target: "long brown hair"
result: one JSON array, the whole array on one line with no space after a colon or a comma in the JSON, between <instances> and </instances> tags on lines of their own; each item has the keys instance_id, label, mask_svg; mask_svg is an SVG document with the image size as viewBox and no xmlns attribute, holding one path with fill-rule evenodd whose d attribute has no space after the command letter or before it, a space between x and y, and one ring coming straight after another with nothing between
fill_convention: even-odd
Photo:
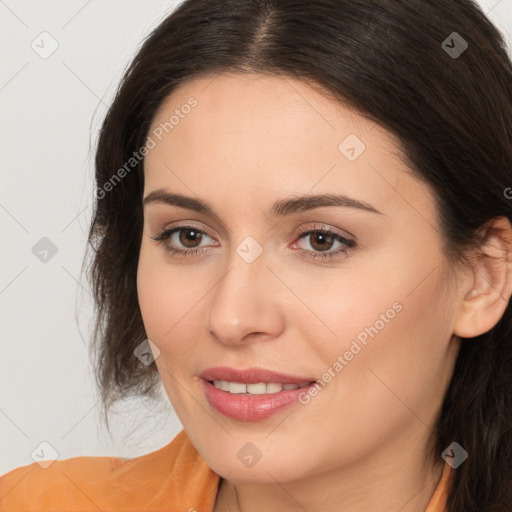
<instances>
[{"instance_id":1,"label":"long brown hair","mask_svg":"<svg viewBox=\"0 0 512 512\"><path fill-rule=\"evenodd\" d=\"M159 378L155 365L145 366L134 355L135 348L147 338L138 305L136 276L142 232L143 159L126 164L147 141L149 127L160 104L185 80L226 71L241 73L253 72L294 77L319 86L326 94L350 106L397 136L412 171L434 190L446 254L452 260L464 260L465 250L478 245L478 229L492 219L503 215L512 220L510 195L503 191L512 185L512 67L502 35L472 0L210 0L186 0L167 16L143 43L124 76L106 116L99 135L95 159L96 205L88 237L93 259L86 269L94 291L97 315L91 352L105 412L118 400L129 395L155 396ZM491 331L472 339L463 339L453 374L431 439L432 457L437 457L455 440L469 453L469 457L456 471L448 502L450 512L510 512L512 508L512 313L510 302L502 318Z\"/></svg>"}]
</instances>

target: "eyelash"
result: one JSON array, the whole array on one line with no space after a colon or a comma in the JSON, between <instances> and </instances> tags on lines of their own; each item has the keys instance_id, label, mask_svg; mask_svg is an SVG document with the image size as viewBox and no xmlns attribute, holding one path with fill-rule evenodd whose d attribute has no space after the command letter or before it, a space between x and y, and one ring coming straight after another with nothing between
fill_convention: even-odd
<instances>
[{"instance_id":1,"label":"eyelash","mask_svg":"<svg viewBox=\"0 0 512 512\"><path fill-rule=\"evenodd\" d=\"M345 254L356 246L355 241L345 238L329 228L318 229L304 228L300 230L298 240L312 234L319 234L332 235L335 240L344 244L344 247L332 252L322 251L322 252L299 249L297 250L307 257L316 260L330 260L341 254ZM208 233L193 226L181 226L163 230L155 237L150 237L157 242L161 243L169 238L175 232L190 230L212 238ZM165 250L174 255L184 257L192 257L199 253L203 253L205 248L197 248L184 250L176 248L167 244L163 244Z\"/></svg>"}]
</instances>

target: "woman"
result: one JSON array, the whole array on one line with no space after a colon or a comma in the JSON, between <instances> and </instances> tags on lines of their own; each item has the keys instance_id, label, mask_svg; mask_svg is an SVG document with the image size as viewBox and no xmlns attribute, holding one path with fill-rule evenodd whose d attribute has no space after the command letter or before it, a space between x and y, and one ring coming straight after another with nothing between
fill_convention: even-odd
<instances>
[{"instance_id":1,"label":"woman","mask_svg":"<svg viewBox=\"0 0 512 512\"><path fill-rule=\"evenodd\" d=\"M501 35L471 0L338 0L306 1L188 0L171 13L144 42L124 78L102 126L96 154L96 209L88 237L95 254L90 270L98 311L95 339L97 374L106 413L114 401L130 394L153 395L161 382L185 429L163 449L128 461L104 457L81 457L55 462L45 469L35 464L14 470L1 479L2 510L336 511L469 512L512 510L512 315L509 300L512 293L512 66Z\"/></svg>"}]
</instances>

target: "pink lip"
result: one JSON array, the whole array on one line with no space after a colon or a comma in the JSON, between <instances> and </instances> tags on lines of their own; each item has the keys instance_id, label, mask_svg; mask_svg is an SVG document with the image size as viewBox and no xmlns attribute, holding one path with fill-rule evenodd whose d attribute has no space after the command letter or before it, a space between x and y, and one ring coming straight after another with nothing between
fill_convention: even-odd
<instances>
[{"instance_id":1,"label":"pink lip","mask_svg":"<svg viewBox=\"0 0 512 512\"><path fill-rule=\"evenodd\" d=\"M237 369L229 367L214 367L206 370L198 376L208 381L219 380L244 383L248 384L264 382L265 383L283 383L301 384L305 382L311 382L317 380L309 376L295 376L259 368Z\"/></svg>"},{"instance_id":2,"label":"pink lip","mask_svg":"<svg viewBox=\"0 0 512 512\"><path fill-rule=\"evenodd\" d=\"M242 370L226 367L209 368L201 374L201 384L210 405L223 415L242 421L257 421L268 417L297 402L300 394L308 392L308 388L314 384L293 390L283 390L279 392L259 395L233 394L216 388L210 381L217 380L222 380L249 384L262 382L267 383L286 383L301 384L305 382L314 382L315 379L308 377L299 377L257 368L251 368Z\"/></svg>"}]
</instances>

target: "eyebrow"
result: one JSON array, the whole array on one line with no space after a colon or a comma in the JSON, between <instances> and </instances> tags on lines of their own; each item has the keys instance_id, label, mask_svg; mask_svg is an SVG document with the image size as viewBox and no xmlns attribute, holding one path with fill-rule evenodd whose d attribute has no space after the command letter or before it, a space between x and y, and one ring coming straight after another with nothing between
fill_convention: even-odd
<instances>
[{"instance_id":1,"label":"eyebrow","mask_svg":"<svg viewBox=\"0 0 512 512\"><path fill-rule=\"evenodd\" d=\"M322 207L342 207L355 208L374 213L383 215L381 212L368 203L340 194L319 194L315 195L306 195L288 198L276 201L273 205L265 214L269 217L284 216L299 212L306 211ZM163 204L172 205L192 210L205 215L220 218L213 209L203 200L175 193L171 193L163 189L158 189L149 193L143 200L143 206L151 204Z\"/></svg>"}]
</instances>

